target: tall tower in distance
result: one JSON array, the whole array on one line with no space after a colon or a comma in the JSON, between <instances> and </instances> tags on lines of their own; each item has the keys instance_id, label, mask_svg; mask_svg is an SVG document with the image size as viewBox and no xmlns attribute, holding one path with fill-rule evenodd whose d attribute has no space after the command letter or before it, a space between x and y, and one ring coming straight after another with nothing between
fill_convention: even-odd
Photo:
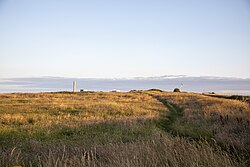
<instances>
[{"instance_id":1,"label":"tall tower in distance","mask_svg":"<svg viewBox=\"0 0 250 167\"><path fill-rule=\"evenodd\" d=\"M76 89L76 81L74 79L73 84L73 92L74 92L78 91Z\"/></svg>"}]
</instances>

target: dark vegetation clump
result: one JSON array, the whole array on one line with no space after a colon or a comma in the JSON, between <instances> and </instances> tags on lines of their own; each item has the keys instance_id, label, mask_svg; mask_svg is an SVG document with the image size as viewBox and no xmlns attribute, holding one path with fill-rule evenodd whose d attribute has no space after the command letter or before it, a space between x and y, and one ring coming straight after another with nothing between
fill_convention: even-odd
<instances>
[{"instance_id":1,"label":"dark vegetation clump","mask_svg":"<svg viewBox=\"0 0 250 167\"><path fill-rule=\"evenodd\" d=\"M181 92L179 88L175 88L173 92Z\"/></svg>"},{"instance_id":2,"label":"dark vegetation clump","mask_svg":"<svg viewBox=\"0 0 250 167\"><path fill-rule=\"evenodd\" d=\"M27 121L29 124L34 124L35 122L36 121L32 118L28 118Z\"/></svg>"},{"instance_id":3,"label":"dark vegetation clump","mask_svg":"<svg viewBox=\"0 0 250 167\"><path fill-rule=\"evenodd\" d=\"M233 99L245 101L250 98L250 96L234 95L233 95L229 97L229 99Z\"/></svg>"},{"instance_id":4,"label":"dark vegetation clump","mask_svg":"<svg viewBox=\"0 0 250 167\"><path fill-rule=\"evenodd\" d=\"M164 92L163 90L157 89L150 89L147 91L153 91Z\"/></svg>"}]
</instances>

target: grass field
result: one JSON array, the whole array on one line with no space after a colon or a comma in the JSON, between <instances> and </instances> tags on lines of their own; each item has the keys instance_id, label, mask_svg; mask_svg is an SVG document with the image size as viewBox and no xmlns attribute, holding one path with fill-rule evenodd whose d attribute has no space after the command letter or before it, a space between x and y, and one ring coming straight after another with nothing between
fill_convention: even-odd
<instances>
[{"instance_id":1,"label":"grass field","mask_svg":"<svg viewBox=\"0 0 250 167\"><path fill-rule=\"evenodd\" d=\"M192 93L172 93L153 90L151 91L111 92L87 92L71 93L67 92L49 93L26 93L0 94L0 166L12 166L16 165L27 166L149 166L250 166L250 136L250 110L249 103L245 101L213 97Z\"/></svg>"}]
</instances>

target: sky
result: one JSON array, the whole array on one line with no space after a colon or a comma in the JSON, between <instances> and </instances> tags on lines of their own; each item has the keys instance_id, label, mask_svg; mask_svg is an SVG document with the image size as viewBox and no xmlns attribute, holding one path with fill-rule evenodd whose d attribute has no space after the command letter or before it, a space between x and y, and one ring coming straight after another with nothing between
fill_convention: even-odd
<instances>
[{"instance_id":1,"label":"sky","mask_svg":"<svg viewBox=\"0 0 250 167\"><path fill-rule=\"evenodd\" d=\"M139 77L169 75L212 76L231 77L250 78L250 0L244 0L117 0L0 0L0 78L56 76L61 77L94 78L108 78Z\"/></svg>"}]
</instances>

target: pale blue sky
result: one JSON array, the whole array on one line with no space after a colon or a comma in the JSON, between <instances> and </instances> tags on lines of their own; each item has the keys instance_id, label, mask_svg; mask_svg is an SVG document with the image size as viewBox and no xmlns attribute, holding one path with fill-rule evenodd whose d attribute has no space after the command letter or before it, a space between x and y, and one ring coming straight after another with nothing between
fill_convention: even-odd
<instances>
[{"instance_id":1,"label":"pale blue sky","mask_svg":"<svg viewBox=\"0 0 250 167\"><path fill-rule=\"evenodd\" d=\"M118 0L0 0L0 78L19 77L59 76L64 77L124 77L147 76L156 76L173 74L197 76L221 76L250 78L250 0L244 0Z\"/></svg>"}]
</instances>

